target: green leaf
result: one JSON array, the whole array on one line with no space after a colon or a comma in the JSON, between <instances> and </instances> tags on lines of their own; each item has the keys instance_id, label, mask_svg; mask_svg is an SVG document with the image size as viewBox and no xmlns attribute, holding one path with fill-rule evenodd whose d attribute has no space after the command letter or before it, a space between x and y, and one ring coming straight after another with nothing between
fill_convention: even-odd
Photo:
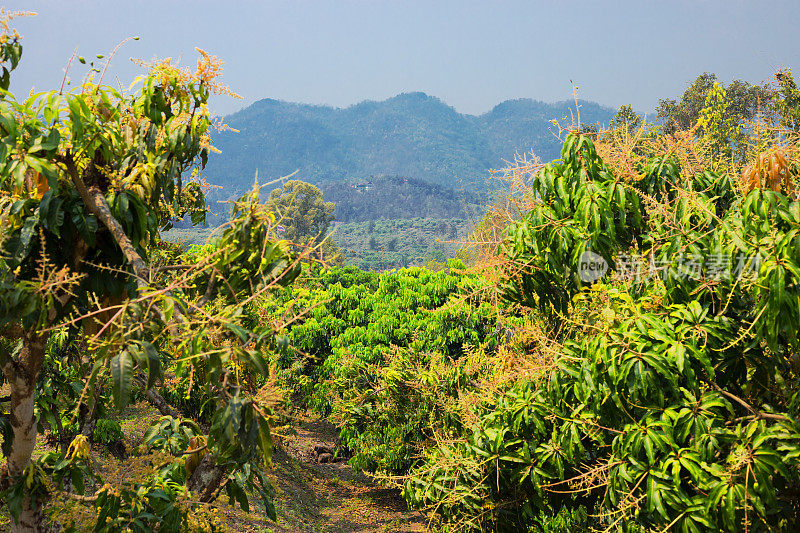
<instances>
[{"instance_id":1,"label":"green leaf","mask_svg":"<svg viewBox=\"0 0 800 533\"><path fill-rule=\"evenodd\" d=\"M31 249L33 242L33 238L36 233L35 229L39 221L39 209L37 208L32 215L27 217L20 233L20 239L19 244L12 259L14 264L21 264L28 255Z\"/></svg>"},{"instance_id":2,"label":"green leaf","mask_svg":"<svg viewBox=\"0 0 800 533\"><path fill-rule=\"evenodd\" d=\"M84 477L83 473L79 467L75 466L70 469L70 476L75 492L79 495L83 495L85 491L84 481Z\"/></svg>"},{"instance_id":3,"label":"green leaf","mask_svg":"<svg viewBox=\"0 0 800 533\"><path fill-rule=\"evenodd\" d=\"M142 342L142 346L147 360L146 364L148 371L148 379L147 388L149 389L153 387L157 379L161 377L162 373L161 360L158 352L154 345L148 342Z\"/></svg>"},{"instance_id":4,"label":"green leaf","mask_svg":"<svg viewBox=\"0 0 800 533\"><path fill-rule=\"evenodd\" d=\"M53 128L50 132L45 141L42 145L42 149L48 151L52 150L58 147L60 140L60 133L57 128Z\"/></svg>"},{"instance_id":5,"label":"green leaf","mask_svg":"<svg viewBox=\"0 0 800 533\"><path fill-rule=\"evenodd\" d=\"M133 376L133 358L127 349L112 358L110 364L110 369L112 380L112 391L116 405L120 408L124 408L127 404L129 400Z\"/></svg>"},{"instance_id":6,"label":"green leaf","mask_svg":"<svg viewBox=\"0 0 800 533\"><path fill-rule=\"evenodd\" d=\"M273 446L270 428L266 420L260 418L258 422L259 428L259 443L264 461L265 466L267 469L271 465L271 461L273 450Z\"/></svg>"}]
</instances>

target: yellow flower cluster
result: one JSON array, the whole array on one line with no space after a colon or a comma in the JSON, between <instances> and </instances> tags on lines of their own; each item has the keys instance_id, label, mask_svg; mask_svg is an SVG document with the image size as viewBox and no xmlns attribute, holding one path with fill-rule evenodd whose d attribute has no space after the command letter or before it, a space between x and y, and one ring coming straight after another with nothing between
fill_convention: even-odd
<instances>
[{"instance_id":1,"label":"yellow flower cluster","mask_svg":"<svg viewBox=\"0 0 800 533\"><path fill-rule=\"evenodd\" d=\"M140 59L131 58L131 62L151 71L158 76L162 85L168 85L171 79L175 79L184 84L192 82L203 83L213 94L222 94L241 99L242 97L217 80L222 74L224 60L212 55L199 48L195 48L201 57L197 60L197 69L193 71L187 67L182 68L172 64L172 58L168 57L162 60L151 63Z\"/></svg>"},{"instance_id":2,"label":"yellow flower cluster","mask_svg":"<svg viewBox=\"0 0 800 533\"><path fill-rule=\"evenodd\" d=\"M191 512L187 513L188 524L187 525L187 531L193 533L214 533L232 531L224 525L219 515L219 510L208 505L204 504L191 509Z\"/></svg>"},{"instance_id":3,"label":"yellow flower cluster","mask_svg":"<svg viewBox=\"0 0 800 533\"><path fill-rule=\"evenodd\" d=\"M17 31L11 28L9 24L13 19L28 16L35 16L37 13L30 11L9 11L4 8L0 7L0 28L2 28L2 36L0 36L0 44L4 44L10 39L19 40L20 36Z\"/></svg>"}]
</instances>

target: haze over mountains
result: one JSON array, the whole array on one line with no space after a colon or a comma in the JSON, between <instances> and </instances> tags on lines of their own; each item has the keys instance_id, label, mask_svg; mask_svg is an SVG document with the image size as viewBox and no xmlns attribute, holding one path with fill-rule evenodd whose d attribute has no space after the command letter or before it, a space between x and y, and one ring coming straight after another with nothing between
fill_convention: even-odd
<instances>
[{"instance_id":1,"label":"haze over mountains","mask_svg":"<svg viewBox=\"0 0 800 533\"><path fill-rule=\"evenodd\" d=\"M210 158L205 172L210 181L225 187L214 195L218 198L229 198L240 195L251 187L257 169L261 184L299 170L295 178L319 185L329 182L363 180L376 176L402 176L456 190L481 191L486 189L490 169L500 168L517 153L533 152L546 162L559 156L560 144L550 131L552 119L569 118L575 102L545 103L528 99L508 100L479 116L462 114L439 99L420 92L404 93L384 101L367 101L345 108L290 103L271 99L263 99L240 111L225 118L225 122L239 132L221 132L214 136L215 145L223 152ZM615 112L594 102L579 101L582 122L607 124Z\"/></svg>"}]
</instances>

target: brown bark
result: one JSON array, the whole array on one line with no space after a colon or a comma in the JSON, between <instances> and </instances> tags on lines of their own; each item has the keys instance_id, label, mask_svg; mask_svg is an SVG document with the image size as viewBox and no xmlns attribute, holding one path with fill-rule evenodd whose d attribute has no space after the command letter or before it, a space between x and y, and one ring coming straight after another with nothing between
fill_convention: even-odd
<instances>
[{"instance_id":1,"label":"brown bark","mask_svg":"<svg viewBox=\"0 0 800 533\"><path fill-rule=\"evenodd\" d=\"M223 481L227 470L224 466L218 465L213 455L209 453L204 456L190 477L187 484L189 489L197 495L198 501L208 503L212 501L217 495L217 490Z\"/></svg>"},{"instance_id":2,"label":"brown bark","mask_svg":"<svg viewBox=\"0 0 800 533\"><path fill-rule=\"evenodd\" d=\"M90 404L85 417L83 419L80 434L88 439L92 439L97 422L97 403L100 392L99 386L95 386L95 387L91 394Z\"/></svg>"},{"instance_id":3,"label":"brown bark","mask_svg":"<svg viewBox=\"0 0 800 533\"><path fill-rule=\"evenodd\" d=\"M170 406L168 402L157 392L151 388L147 390L146 395L148 400L153 406L157 408L160 413L165 416L172 416L176 418L181 418L183 415L178 411Z\"/></svg>"},{"instance_id":4,"label":"brown bark","mask_svg":"<svg viewBox=\"0 0 800 533\"><path fill-rule=\"evenodd\" d=\"M157 392L152 388L147 389L147 381L146 376L142 373L140 373L135 376L136 381L144 388L146 389L146 397L149 403L158 409L161 414L165 416L172 416L175 418L181 418L184 416L181 412L174 408Z\"/></svg>"},{"instance_id":5,"label":"brown bark","mask_svg":"<svg viewBox=\"0 0 800 533\"><path fill-rule=\"evenodd\" d=\"M62 160L82 200L87 207L107 228L119 246L123 254L131 265L141 287L149 272L146 263L138 253L119 222L112 214L102 191L93 184L93 180L84 181L77 168L71 154L68 153ZM88 164L87 169L87 177L91 177L94 168L94 164Z\"/></svg>"},{"instance_id":6,"label":"brown bark","mask_svg":"<svg viewBox=\"0 0 800 533\"><path fill-rule=\"evenodd\" d=\"M4 374L11 387L11 399L10 422L13 434L12 448L3 471L11 478L21 475L30 462L36 440L37 430L34 412L35 384L45 356L47 335L39 335L35 332L25 331L22 338L23 344L18 358L7 360L3 367ZM11 532L32 532L41 531L43 527L41 507L41 502L27 497L23 502L21 513L15 523L12 519Z\"/></svg>"}]
</instances>

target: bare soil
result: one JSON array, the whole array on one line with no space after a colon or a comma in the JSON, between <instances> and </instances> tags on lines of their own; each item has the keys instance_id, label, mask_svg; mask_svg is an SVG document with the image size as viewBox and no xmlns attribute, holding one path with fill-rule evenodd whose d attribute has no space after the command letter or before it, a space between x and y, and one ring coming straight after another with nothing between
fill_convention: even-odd
<instances>
[{"instance_id":1,"label":"bare soil","mask_svg":"<svg viewBox=\"0 0 800 533\"><path fill-rule=\"evenodd\" d=\"M277 492L275 500L278 517L277 523L268 522L255 531L305 532L427 532L424 517L418 513L409 511L398 489L381 486L377 481L361 473L356 473L346 461L319 463L313 447L321 445L331 448L335 447L338 431L334 425L326 421L307 417L296 424L294 434L281 436L282 446L277 448L273 459L275 469L273 481Z\"/></svg>"},{"instance_id":2,"label":"bare soil","mask_svg":"<svg viewBox=\"0 0 800 533\"><path fill-rule=\"evenodd\" d=\"M251 512L244 512L237 506L230 505L224 493L213 505L229 530L238 533L291 532L338 533L363 532L428 532L425 518L421 513L409 511L398 489L383 486L376 480L362 473L356 473L345 460L320 464L314 448L320 446L334 449L339 431L332 423L312 417L304 417L295 421L285 435L275 435L276 445L273 457L274 468L270 476L276 492L274 502L278 517L275 522L265 517L258 496L251 496ZM128 407L118 417L125 439L120 442L125 458L114 457L105 445L93 444L93 455L105 480L115 485L136 476L136 472L147 470L140 453L144 431L161 416L152 406L142 401ZM52 447L40 436L35 454L39 455ZM5 531L10 524L5 509L0 514L0 531Z\"/></svg>"}]
</instances>

